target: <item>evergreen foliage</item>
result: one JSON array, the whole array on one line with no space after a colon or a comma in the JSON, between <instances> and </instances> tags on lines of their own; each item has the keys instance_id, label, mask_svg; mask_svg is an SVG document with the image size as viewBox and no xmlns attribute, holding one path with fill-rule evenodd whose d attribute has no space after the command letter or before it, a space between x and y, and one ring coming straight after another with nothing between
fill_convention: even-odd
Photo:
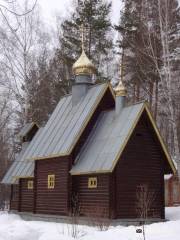
<instances>
[{"instance_id":1,"label":"evergreen foliage","mask_svg":"<svg viewBox=\"0 0 180 240\"><path fill-rule=\"evenodd\" d=\"M60 50L62 59L67 66L70 72L73 63L77 60L81 53L81 27L83 23L85 30L85 51L89 58L93 61L102 77L105 77L104 70L104 64L107 64L110 59L110 55L109 54L112 50L113 46L111 34L111 23L110 19L111 3L107 2L104 0L90 0L84 1L80 0L76 2L75 9L70 18L62 23L62 33L60 37L60 44L61 48Z\"/></svg>"},{"instance_id":2,"label":"evergreen foliage","mask_svg":"<svg viewBox=\"0 0 180 240\"><path fill-rule=\"evenodd\" d=\"M123 79L128 89L129 101L134 102L147 99L149 101L151 109L160 126L170 150L173 155L179 156L177 144L180 146L180 135L177 131L179 124L180 111L176 104L180 102L180 96L177 89L180 89L179 72L179 39L180 35L179 30L179 19L180 13L177 0L153 0L149 1L139 0L124 0L124 10L120 18L120 24L116 28L122 36L118 44L123 57L121 63L123 67Z\"/></svg>"},{"instance_id":3,"label":"evergreen foliage","mask_svg":"<svg viewBox=\"0 0 180 240\"><path fill-rule=\"evenodd\" d=\"M159 28L156 23L157 17L157 0L152 0L150 4L147 1L146 3L142 0L139 1L135 0L125 0L125 8L121 18L119 26L116 26L116 29L120 32L122 37L119 43L119 47L123 49L123 55L124 53L123 62L123 76L129 89L131 102L137 101L145 99L149 100L151 107L152 105L152 101L155 84L159 82L159 77L157 73L156 66L154 62L154 58L159 60L157 63L160 68L161 62L161 52L161 45L159 37ZM149 44L151 44L152 49L151 50Z\"/></svg>"}]
</instances>

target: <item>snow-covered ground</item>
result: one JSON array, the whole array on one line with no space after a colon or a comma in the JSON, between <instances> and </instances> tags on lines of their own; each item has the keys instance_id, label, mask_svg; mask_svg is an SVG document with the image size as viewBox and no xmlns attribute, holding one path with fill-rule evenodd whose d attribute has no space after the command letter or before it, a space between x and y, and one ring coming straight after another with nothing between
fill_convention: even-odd
<instances>
[{"instance_id":1,"label":"snow-covered ground","mask_svg":"<svg viewBox=\"0 0 180 240\"><path fill-rule=\"evenodd\" d=\"M72 240L72 226L66 224L37 221L25 221L21 219L18 215L5 213L6 212L0 212L0 240ZM146 240L180 240L180 207L173 207L171 208L166 208L166 218L170 220L170 221L162 223L157 223L145 226L146 232ZM111 227L106 231L101 231L96 228L97 227L78 226L78 235L77 239L82 240L139 240L143 239L140 233L136 233L137 227L132 226L126 227L121 226Z\"/></svg>"}]
</instances>

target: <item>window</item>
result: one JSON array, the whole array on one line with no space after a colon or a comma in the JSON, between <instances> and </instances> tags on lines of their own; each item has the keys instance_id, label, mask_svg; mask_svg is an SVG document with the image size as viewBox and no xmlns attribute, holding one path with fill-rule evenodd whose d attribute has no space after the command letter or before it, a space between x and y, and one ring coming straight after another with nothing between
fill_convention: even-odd
<instances>
[{"instance_id":1,"label":"window","mask_svg":"<svg viewBox=\"0 0 180 240\"><path fill-rule=\"evenodd\" d=\"M33 181L31 180L30 179L27 183L27 188L29 189L33 189Z\"/></svg>"},{"instance_id":2,"label":"window","mask_svg":"<svg viewBox=\"0 0 180 240\"><path fill-rule=\"evenodd\" d=\"M48 189L54 189L55 185L55 175L48 175Z\"/></svg>"},{"instance_id":3,"label":"window","mask_svg":"<svg viewBox=\"0 0 180 240\"><path fill-rule=\"evenodd\" d=\"M91 177L89 178L88 179L88 188L97 188L97 177Z\"/></svg>"}]
</instances>

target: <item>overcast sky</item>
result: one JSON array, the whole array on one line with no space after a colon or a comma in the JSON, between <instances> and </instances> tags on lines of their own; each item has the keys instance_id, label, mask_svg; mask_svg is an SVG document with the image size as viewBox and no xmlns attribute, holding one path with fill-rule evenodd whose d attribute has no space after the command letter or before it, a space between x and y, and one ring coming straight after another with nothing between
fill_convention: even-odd
<instances>
[{"instance_id":1,"label":"overcast sky","mask_svg":"<svg viewBox=\"0 0 180 240\"><path fill-rule=\"evenodd\" d=\"M51 26L51 23L55 22L55 17L57 13L61 14L63 16L67 15L67 11L69 11L71 7L71 4L72 0L38 0L38 2L42 9L42 13L46 22L47 20L50 24ZM121 5L121 0L112 0L113 5L112 8L112 16L111 16L113 23L117 23L119 19L119 13Z\"/></svg>"}]
</instances>

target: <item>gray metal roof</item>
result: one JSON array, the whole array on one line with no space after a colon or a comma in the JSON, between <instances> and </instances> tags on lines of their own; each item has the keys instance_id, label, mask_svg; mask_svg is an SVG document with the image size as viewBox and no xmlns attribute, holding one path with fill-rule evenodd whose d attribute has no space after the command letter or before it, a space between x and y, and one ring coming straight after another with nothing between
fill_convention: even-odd
<instances>
[{"instance_id":1,"label":"gray metal roof","mask_svg":"<svg viewBox=\"0 0 180 240\"><path fill-rule=\"evenodd\" d=\"M72 96L69 95L62 98L44 128L39 129L32 141L26 147L25 144L20 154L12 165L3 179L2 183L11 184L16 183L16 179L21 177L32 177L34 174L34 161L29 159L40 159L49 158L54 156L67 155L70 153L88 122L107 89L109 84L101 84L90 88L87 94L76 106L72 106ZM75 161L75 164L70 171L72 175L107 172L112 172L118 159L122 152L143 110L146 109L155 130L168 160L173 170L172 161L167 151L159 133L149 113L145 103L138 103L140 104L133 105L123 108L119 116L115 115L115 110L101 112L97 122L80 152Z\"/></svg>"},{"instance_id":2,"label":"gray metal roof","mask_svg":"<svg viewBox=\"0 0 180 240\"><path fill-rule=\"evenodd\" d=\"M123 108L121 113L119 116L115 115L115 110L104 112L102 112L98 120L85 144L77 158L73 167L70 172L72 175L81 174L93 173L100 172L111 172L115 164L116 159L120 151L122 151L128 137L131 132L134 125L137 119L142 111L144 105L145 104L141 103Z\"/></svg>"},{"instance_id":3,"label":"gray metal roof","mask_svg":"<svg viewBox=\"0 0 180 240\"><path fill-rule=\"evenodd\" d=\"M29 123L25 124L25 125L21 130L18 135L18 137L22 137L26 136L27 133L32 129L35 124L36 126L36 123L32 122L33 123Z\"/></svg>"},{"instance_id":4,"label":"gray metal roof","mask_svg":"<svg viewBox=\"0 0 180 240\"><path fill-rule=\"evenodd\" d=\"M33 177L34 173L34 161L27 161L26 155L28 154L29 150L33 145L36 140L42 131L43 128L40 128L34 137L31 142L29 142L23 143L21 152L17 155L17 157L8 170L3 179L1 182L1 183L8 184L14 184L18 183L17 180L17 178L29 177Z\"/></svg>"},{"instance_id":5,"label":"gray metal roof","mask_svg":"<svg viewBox=\"0 0 180 240\"><path fill-rule=\"evenodd\" d=\"M19 164L20 166L22 156L26 150L29 145L29 143L25 143L22 145L22 149L20 153L16 155L18 156L16 158L15 160L10 167L6 173L4 177L1 182L2 183L6 184L10 184L14 182L15 181L14 177L14 173L16 173L19 168Z\"/></svg>"},{"instance_id":6,"label":"gray metal roof","mask_svg":"<svg viewBox=\"0 0 180 240\"><path fill-rule=\"evenodd\" d=\"M72 96L70 95L66 96L62 98L48 121L43 130L39 136L33 143L32 147L28 149L28 153L26 154L26 158L31 159L38 159L58 156L63 155L68 155L73 148L80 135L87 123L91 115L95 109L105 92L108 87L108 84L100 84L90 88L87 93L85 97L84 96L76 106L72 106Z\"/></svg>"},{"instance_id":7,"label":"gray metal roof","mask_svg":"<svg viewBox=\"0 0 180 240\"><path fill-rule=\"evenodd\" d=\"M88 120L98 104L106 90L108 86L107 84L100 84L90 88L87 94L77 105L72 107L72 96L68 95L62 98L44 128L40 128L30 143L25 143L20 153L7 172L2 181L2 183L9 184L13 184L17 183L17 178L29 177L33 177L34 173L34 162L29 159L35 158L39 158L49 156L64 154L68 154L68 152L75 142L78 134L82 131L84 126ZM27 124L20 133L23 134L32 127L32 124Z\"/></svg>"}]
</instances>

